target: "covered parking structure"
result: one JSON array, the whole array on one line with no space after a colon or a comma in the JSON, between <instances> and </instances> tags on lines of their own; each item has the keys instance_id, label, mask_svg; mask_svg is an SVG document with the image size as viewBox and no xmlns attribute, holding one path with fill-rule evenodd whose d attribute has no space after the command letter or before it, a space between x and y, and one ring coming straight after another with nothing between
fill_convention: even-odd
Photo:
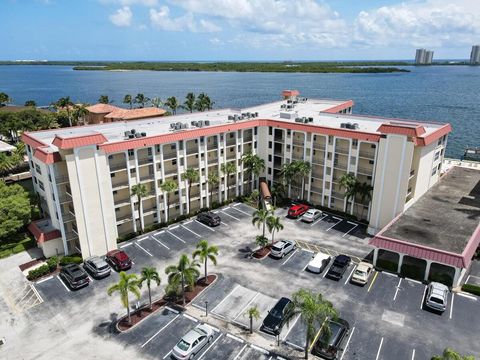
<instances>
[{"instance_id":1,"label":"covered parking structure","mask_svg":"<svg viewBox=\"0 0 480 360\"><path fill-rule=\"evenodd\" d=\"M373 260L375 267L397 273L404 276L422 281L439 281L451 286L458 286L463 275L470 265L480 242L480 170L458 167L453 167L426 193L422 197L403 213L398 216L375 236L369 242L375 247Z\"/></svg>"}]
</instances>

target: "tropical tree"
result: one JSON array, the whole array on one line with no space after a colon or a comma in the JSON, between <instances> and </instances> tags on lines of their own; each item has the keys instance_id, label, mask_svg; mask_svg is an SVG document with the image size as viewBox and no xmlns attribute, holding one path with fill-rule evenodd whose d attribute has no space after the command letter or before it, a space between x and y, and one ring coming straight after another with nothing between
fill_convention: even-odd
<instances>
[{"instance_id":1,"label":"tropical tree","mask_svg":"<svg viewBox=\"0 0 480 360\"><path fill-rule=\"evenodd\" d=\"M36 102L33 100L29 100L25 101L25 102L24 106L29 107L36 107Z\"/></svg>"},{"instance_id":2,"label":"tropical tree","mask_svg":"<svg viewBox=\"0 0 480 360\"><path fill-rule=\"evenodd\" d=\"M294 165L291 164L293 163L284 163L281 169L279 174L281 178L283 185L284 183L287 190L293 182L294 184L295 175L296 177Z\"/></svg>"},{"instance_id":3,"label":"tropical tree","mask_svg":"<svg viewBox=\"0 0 480 360\"><path fill-rule=\"evenodd\" d=\"M443 351L442 355L439 355L433 356L431 360L475 360L475 357L473 356L462 355L458 353L452 349L448 348L447 348Z\"/></svg>"},{"instance_id":4,"label":"tropical tree","mask_svg":"<svg viewBox=\"0 0 480 360\"><path fill-rule=\"evenodd\" d=\"M216 186L218 186L220 180L219 179L218 173L214 172L210 172L208 175L208 177L207 181L209 186L210 194L210 207L212 206L213 198L213 191Z\"/></svg>"},{"instance_id":5,"label":"tropical tree","mask_svg":"<svg viewBox=\"0 0 480 360\"><path fill-rule=\"evenodd\" d=\"M0 92L0 107L3 106L7 105L8 103L12 102L12 100L9 96L9 95L3 92Z\"/></svg>"},{"instance_id":6,"label":"tropical tree","mask_svg":"<svg viewBox=\"0 0 480 360\"><path fill-rule=\"evenodd\" d=\"M221 170L224 175L225 175L226 179L226 198L228 201L229 195L229 181L231 174L235 173L237 169L235 162L231 161L233 162L229 162L221 164Z\"/></svg>"},{"instance_id":7,"label":"tropical tree","mask_svg":"<svg viewBox=\"0 0 480 360\"><path fill-rule=\"evenodd\" d=\"M119 279L118 283L112 285L107 289L107 293L110 297L114 292L119 292L122 305L127 309L128 324L132 323L131 322L130 310L129 301L129 294L132 293L138 300L140 297L140 292L138 278L137 274L128 274L123 271L119 273Z\"/></svg>"},{"instance_id":8,"label":"tropical tree","mask_svg":"<svg viewBox=\"0 0 480 360\"><path fill-rule=\"evenodd\" d=\"M66 111L69 124L70 128L72 125L72 120L71 111L74 105L69 96L65 97L61 97L58 101L52 104L57 110L57 111L61 110L65 110Z\"/></svg>"},{"instance_id":9,"label":"tropical tree","mask_svg":"<svg viewBox=\"0 0 480 360\"><path fill-rule=\"evenodd\" d=\"M153 107L157 108L161 107L163 102L161 101L160 97L155 97L151 99L151 103Z\"/></svg>"},{"instance_id":10,"label":"tropical tree","mask_svg":"<svg viewBox=\"0 0 480 360\"><path fill-rule=\"evenodd\" d=\"M98 103L105 104L109 104L111 102L108 95L100 95L99 100L98 98Z\"/></svg>"},{"instance_id":11,"label":"tropical tree","mask_svg":"<svg viewBox=\"0 0 480 360\"><path fill-rule=\"evenodd\" d=\"M255 239L255 243L262 248L264 248L266 247L268 243L268 239L264 236L260 235L257 235Z\"/></svg>"},{"instance_id":12,"label":"tropical tree","mask_svg":"<svg viewBox=\"0 0 480 360\"><path fill-rule=\"evenodd\" d=\"M3 180L7 174L16 167L15 159L10 155L9 155L5 152L0 152L0 174Z\"/></svg>"},{"instance_id":13,"label":"tropical tree","mask_svg":"<svg viewBox=\"0 0 480 360\"><path fill-rule=\"evenodd\" d=\"M142 217L143 209L142 198L144 198L148 193L148 191L145 185L146 184L136 184L131 187L131 195L132 197L136 196L139 204L138 211L139 218L140 222L141 232L142 234L144 231L144 222Z\"/></svg>"},{"instance_id":14,"label":"tropical tree","mask_svg":"<svg viewBox=\"0 0 480 360\"><path fill-rule=\"evenodd\" d=\"M265 229L268 217L270 216L270 212L264 209L259 209L254 212L253 215L252 221L252 225L257 226L259 229L262 224L263 229L262 234L263 237L265 237Z\"/></svg>"},{"instance_id":15,"label":"tropical tree","mask_svg":"<svg viewBox=\"0 0 480 360\"><path fill-rule=\"evenodd\" d=\"M58 123L56 115L53 113L47 113L42 115L36 124L37 130L42 130L58 128L60 127L59 123Z\"/></svg>"},{"instance_id":16,"label":"tropical tree","mask_svg":"<svg viewBox=\"0 0 480 360\"><path fill-rule=\"evenodd\" d=\"M193 259L198 257L200 261L204 263L205 280L205 284L208 284L207 261L209 260L216 266L217 263L218 247L214 245L210 246L207 240L200 240L196 247L196 249L193 253Z\"/></svg>"},{"instance_id":17,"label":"tropical tree","mask_svg":"<svg viewBox=\"0 0 480 360\"><path fill-rule=\"evenodd\" d=\"M259 311L257 306L256 305L251 307L247 310L247 314L249 318L250 324L250 334L254 333L253 332L253 320L256 319L256 320L260 319L260 311Z\"/></svg>"},{"instance_id":18,"label":"tropical tree","mask_svg":"<svg viewBox=\"0 0 480 360\"><path fill-rule=\"evenodd\" d=\"M160 285L161 281L161 279L155 267L144 267L141 272L141 276L138 283L140 288L143 286L143 283L146 283L148 291L149 299L149 308L152 309L152 308L151 285L153 281L158 287Z\"/></svg>"},{"instance_id":19,"label":"tropical tree","mask_svg":"<svg viewBox=\"0 0 480 360\"><path fill-rule=\"evenodd\" d=\"M172 114L175 115L177 110L179 107L180 106L176 98L176 97L173 96L166 99L165 106L166 106L171 109Z\"/></svg>"},{"instance_id":20,"label":"tropical tree","mask_svg":"<svg viewBox=\"0 0 480 360\"><path fill-rule=\"evenodd\" d=\"M72 118L74 121L74 125L78 124L79 121L82 117L82 119L89 113L85 106L84 105L80 105L78 106L74 106L72 114Z\"/></svg>"},{"instance_id":21,"label":"tropical tree","mask_svg":"<svg viewBox=\"0 0 480 360\"><path fill-rule=\"evenodd\" d=\"M182 107L183 108L191 113L195 110L195 107L196 97L194 93L191 92L186 95L186 99Z\"/></svg>"},{"instance_id":22,"label":"tropical tree","mask_svg":"<svg viewBox=\"0 0 480 360\"><path fill-rule=\"evenodd\" d=\"M363 205L366 203L368 204L371 201L373 188L372 186L365 182L359 184L358 189L358 195L360 196L360 200L362 204ZM362 210L361 217L363 218L365 206L363 206L362 205Z\"/></svg>"},{"instance_id":23,"label":"tropical tree","mask_svg":"<svg viewBox=\"0 0 480 360\"><path fill-rule=\"evenodd\" d=\"M283 230L284 227L281 221L280 217L272 216L267 217L266 224L269 231L272 235L272 246L274 242L274 237L276 230L277 232Z\"/></svg>"},{"instance_id":24,"label":"tropical tree","mask_svg":"<svg viewBox=\"0 0 480 360\"><path fill-rule=\"evenodd\" d=\"M301 289L293 294L292 303L287 311L287 322L294 318L295 316L300 315L306 328L305 353L305 359L308 359L311 341L313 341L318 331L318 326L321 326L329 318L336 319L338 315L331 302L327 301L320 293L316 294L309 290Z\"/></svg>"},{"instance_id":25,"label":"tropical tree","mask_svg":"<svg viewBox=\"0 0 480 360\"><path fill-rule=\"evenodd\" d=\"M200 274L198 268L200 266L198 262L194 260L190 260L187 255L182 254L177 265L171 265L166 268L165 272L168 276L169 283L177 284L181 284L182 302L184 306L186 302L185 295L185 289L186 285L192 288Z\"/></svg>"},{"instance_id":26,"label":"tropical tree","mask_svg":"<svg viewBox=\"0 0 480 360\"><path fill-rule=\"evenodd\" d=\"M265 170L265 161L257 155L249 152L243 154L241 160L243 164L244 168L251 178L251 191L253 191L254 181L254 177L259 177L260 173Z\"/></svg>"},{"instance_id":27,"label":"tropical tree","mask_svg":"<svg viewBox=\"0 0 480 360\"><path fill-rule=\"evenodd\" d=\"M293 162L294 164L295 172L298 179L298 185L301 189L301 196L299 196L299 198L303 198L304 196L305 178L310 174L311 170L311 166L309 162L300 160L297 160Z\"/></svg>"},{"instance_id":28,"label":"tropical tree","mask_svg":"<svg viewBox=\"0 0 480 360\"><path fill-rule=\"evenodd\" d=\"M351 200L354 200L358 193L360 184L354 175L350 173L349 173L342 175L339 179L339 188L341 189L345 188L345 191L344 196L346 200L347 204L347 208Z\"/></svg>"},{"instance_id":29,"label":"tropical tree","mask_svg":"<svg viewBox=\"0 0 480 360\"><path fill-rule=\"evenodd\" d=\"M135 97L134 99L134 103L138 104L139 109L140 108L144 108L150 101L151 100L142 93L138 93Z\"/></svg>"},{"instance_id":30,"label":"tropical tree","mask_svg":"<svg viewBox=\"0 0 480 360\"><path fill-rule=\"evenodd\" d=\"M160 189L164 192L164 194L166 197L167 206L165 210L166 220L168 221L169 216L170 198L170 194L178 189L178 183L171 179L167 179L160 185Z\"/></svg>"},{"instance_id":31,"label":"tropical tree","mask_svg":"<svg viewBox=\"0 0 480 360\"><path fill-rule=\"evenodd\" d=\"M126 94L124 97L122 102L125 104L128 104L130 109L132 109L133 103L133 99L131 95L130 94Z\"/></svg>"},{"instance_id":32,"label":"tropical tree","mask_svg":"<svg viewBox=\"0 0 480 360\"><path fill-rule=\"evenodd\" d=\"M183 173L181 175L182 180L187 182L188 186L188 211L191 212L191 188L193 183L198 182L200 175L198 169L191 168L187 168L187 170Z\"/></svg>"},{"instance_id":33,"label":"tropical tree","mask_svg":"<svg viewBox=\"0 0 480 360\"><path fill-rule=\"evenodd\" d=\"M199 94L195 102L194 107L197 110L202 112L206 110L211 110L213 107L214 102L209 98L209 96L204 93L200 93L202 94Z\"/></svg>"}]
</instances>

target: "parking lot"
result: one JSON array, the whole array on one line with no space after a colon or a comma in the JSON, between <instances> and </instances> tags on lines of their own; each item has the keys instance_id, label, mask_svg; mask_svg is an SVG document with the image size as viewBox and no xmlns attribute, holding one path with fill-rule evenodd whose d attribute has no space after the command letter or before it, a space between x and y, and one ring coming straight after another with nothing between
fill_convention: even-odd
<instances>
[{"instance_id":1,"label":"parking lot","mask_svg":"<svg viewBox=\"0 0 480 360\"><path fill-rule=\"evenodd\" d=\"M244 204L234 204L214 211L222 218L222 225L211 228L191 219L164 229L143 235L119 245L133 260L132 273L139 273L141 268L148 265L156 266L162 278L162 288L167 283L163 268L177 262L181 253L191 254L200 239L205 239L219 247L218 266L209 265L209 271L219 274L217 282L198 296L190 307L209 314L207 318L213 318L233 324L245 332L249 325L247 309L256 305L260 312L260 319L254 319L254 333L264 339L262 349L224 331L217 331L214 339L194 359L275 359L272 353L277 350L275 338L260 331L261 322L281 296L291 297L292 292L302 288L322 293L339 312L340 317L350 322L350 331L339 359L428 359L448 346L472 353L480 353L480 347L471 326L480 322L479 302L476 297L449 294L447 311L440 315L422 308L426 286L413 280L401 279L391 274L374 272L365 286L352 285L349 281L356 263L371 251L361 225L327 214L310 224L282 217L285 229L276 234L276 240L287 239L297 240L303 245L281 259L267 258L260 260L252 259L249 255L256 247L253 240L261 231L250 224L254 209ZM82 308L97 321L106 323L124 313L117 296L106 297L106 288L119 278L113 270L111 276L101 280L92 279L88 287L72 292L58 276L43 279L33 286L45 302L35 308L61 309L68 314L70 308ZM187 313L179 314L168 308L130 331L116 336L108 335L107 327L95 332L125 348L134 349L142 358L168 359L172 348L181 336L197 324L198 320ZM333 256L344 252L353 258L341 281L334 281L325 277L328 268L320 274L312 274L305 269L316 251L323 251ZM305 339L305 328L301 318L294 318L286 325L280 335L281 348L300 355ZM479 274L473 272L468 281L473 282ZM277 215L285 216L285 209L278 209ZM154 296L161 294L162 290L154 288ZM145 291L140 302L146 303Z\"/></svg>"}]
</instances>

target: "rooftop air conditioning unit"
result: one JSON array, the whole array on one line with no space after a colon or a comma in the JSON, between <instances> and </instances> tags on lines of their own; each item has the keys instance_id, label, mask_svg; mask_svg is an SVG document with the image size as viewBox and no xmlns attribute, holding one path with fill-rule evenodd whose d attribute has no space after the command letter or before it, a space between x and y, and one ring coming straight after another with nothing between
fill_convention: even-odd
<instances>
[{"instance_id":1,"label":"rooftop air conditioning unit","mask_svg":"<svg viewBox=\"0 0 480 360\"><path fill-rule=\"evenodd\" d=\"M205 120L204 122L205 126L209 126L210 124L210 120Z\"/></svg>"},{"instance_id":2,"label":"rooftop air conditioning unit","mask_svg":"<svg viewBox=\"0 0 480 360\"><path fill-rule=\"evenodd\" d=\"M258 117L259 115L259 113L257 112L255 112L255 117Z\"/></svg>"},{"instance_id":3,"label":"rooftop air conditioning unit","mask_svg":"<svg viewBox=\"0 0 480 360\"><path fill-rule=\"evenodd\" d=\"M135 128L134 130L133 128L130 132L133 134L137 133L136 132Z\"/></svg>"},{"instance_id":4,"label":"rooftop air conditioning unit","mask_svg":"<svg viewBox=\"0 0 480 360\"><path fill-rule=\"evenodd\" d=\"M203 127L204 123L203 121L198 121L197 123L197 127Z\"/></svg>"},{"instance_id":5,"label":"rooftop air conditioning unit","mask_svg":"<svg viewBox=\"0 0 480 360\"><path fill-rule=\"evenodd\" d=\"M141 133L135 133L135 137L138 138L142 137Z\"/></svg>"},{"instance_id":6,"label":"rooftop air conditioning unit","mask_svg":"<svg viewBox=\"0 0 480 360\"><path fill-rule=\"evenodd\" d=\"M353 125L353 129L357 130L359 128L359 124L358 123L354 123Z\"/></svg>"},{"instance_id":7,"label":"rooftop air conditioning unit","mask_svg":"<svg viewBox=\"0 0 480 360\"><path fill-rule=\"evenodd\" d=\"M193 126L197 126L197 121L191 121L191 125Z\"/></svg>"},{"instance_id":8,"label":"rooftop air conditioning unit","mask_svg":"<svg viewBox=\"0 0 480 360\"><path fill-rule=\"evenodd\" d=\"M228 120L231 120L229 121L234 120L234 116L232 115L228 115Z\"/></svg>"},{"instance_id":9,"label":"rooftop air conditioning unit","mask_svg":"<svg viewBox=\"0 0 480 360\"><path fill-rule=\"evenodd\" d=\"M342 128L347 128L347 124L345 123L341 123L340 126Z\"/></svg>"},{"instance_id":10,"label":"rooftop air conditioning unit","mask_svg":"<svg viewBox=\"0 0 480 360\"><path fill-rule=\"evenodd\" d=\"M125 131L124 134L125 137L128 138L128 136L132 133L129 131Z\"/></svg>"},{"instance_id":11,"label":"rooftop air conditioning unit","mask_svg":"<svg viewBox=\"0 0 480 360\"><path fill-rule=\"evenodd\" d=\"M313 117L310 117L308 118L309 122L313 122Z\"/></svg>"},{"instance_id":12,"label":"rooftop air conditioning unit","mask_svg":"<svg viewBox=\"0 0 480 360\"><path fill-rule=\"evenodd\" d=\"M295 122L303 122L302 118L296 117L295 120Z\"/></svg>"},{"instance_id":13,"label":"rooftop air conditioning unit","mask_svg":"<svg viewBox=\"0 0 480 360\"><path fill-rule=\"evenodd\" d=\"M173 129L174 129L176 124L174 123L170 123L170 128Z\"/></svg>"},{"instance_id":14,"label":"rooftop air conditioning unit","mask_svg":"<svg viewBox=\"0 0 480 360\"><path fill-rule=\"evenodd\" d=\"M146 137L146 132L141 132L141 136L143 137Z\"/></svg>"}]
</instances>

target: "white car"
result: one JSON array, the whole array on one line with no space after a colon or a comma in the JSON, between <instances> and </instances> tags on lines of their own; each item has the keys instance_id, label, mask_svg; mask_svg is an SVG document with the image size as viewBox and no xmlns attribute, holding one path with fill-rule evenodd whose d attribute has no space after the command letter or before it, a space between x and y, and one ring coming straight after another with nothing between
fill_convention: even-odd
<instances>
[{"instance_id":1,"label":"white car","mask_svg":"<svg viewBox=\"0 0 480 360\"><path fill-rule=\"evenodd\" d=\"M430 308L434 310L442 312L446 310L447 306L447 301L449 289L446 285L436 282L432 282L428 285L427 289L425 301L425 305Z\"/></svg>"},{"instance_id":2,"label":"white car","mask_svg":"<svg viewBox=\"0 0 480 360\"><path fill-rule=\"evenodd\" d=\"M296 248L296 243L290 240L283 240L274 244L271 249L271 256L278 258L282 258L286 255L288 254Z\"/></svg>"},{"instance_id":3,"label":"white car","mask_svg":"<svg viewBox=\"0 0 480 360\"><path fill-rule=\"evenodd\" d=\"M312 257L312 259L307 266L307 270L314 273L321 273L328 265L331 259L329 255L324 253L318 252L317 254Z\"/></svg>"},{"instance_id":4,"label":"white car","mask_svg":"<svg viewBox=\"0 0 480 360\"><path fill-rule=\"evenodd\" d=\"M310 223L313 222L322 216L322 212L320 210L311 208L313 209L311 209L307 210L304 214L301 219L302 221Z\"/></svg>"},{"instance_id":5,"label":"white car","mask_svg":"<svg viewBox=\"0 0 480 360\"><path fill-rule=\"evenodd\" d=\"M353 283L364 285L368 282L370 276L374 268L372 264L365 262L360 262L356 267L350 280Z\"/></svg>"},{"instance_id":6,"label":"white car","mask_svg":"<svg viewBox=\"0 0 480 360\"><path fill-rule=\"evenodd\" d=\"M213 328L206 324L200 324L183 336L181 340L176 344L172 351L172 354L176 359L181 360L191 359L208 343L213 339L214 333Z\"/></svg>"}]
</instances>

